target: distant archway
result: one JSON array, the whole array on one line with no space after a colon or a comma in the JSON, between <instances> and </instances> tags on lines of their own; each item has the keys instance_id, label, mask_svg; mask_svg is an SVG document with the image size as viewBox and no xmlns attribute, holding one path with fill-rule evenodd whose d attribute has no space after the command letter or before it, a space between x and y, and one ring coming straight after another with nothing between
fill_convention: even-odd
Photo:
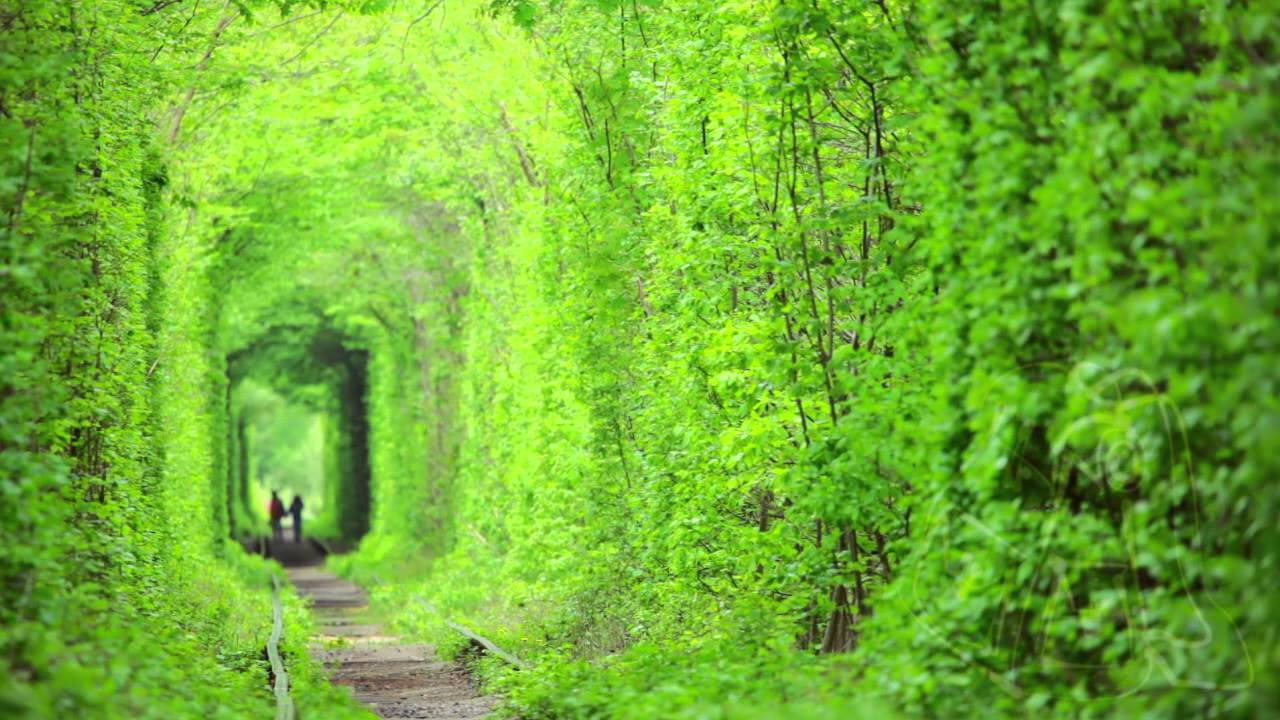
<instances>
[{"instance_id":1,"label":"distant archway","mask_svg":"<svg viewBox=\"0 0 1280 720\"><path fill-rule=\"evenodd\" d=\"M371 468L369 452L368 390L368 351L351 345L351 340L328 322L324 316L316 312L303 321L266 327L252 342L227 355L227 382L226 414L228 429L226 453L226 490L228 523L232 537L244 536L251 528L241 527L236 519L262 512L251 501L249 418L237 404L236 389L251 376L292 400L309 406L327 418L325 438L326 465L324 482L327 502L332 508L336 540L354 544L368 531L371 507Z\"/></svg>"}]
</instances>

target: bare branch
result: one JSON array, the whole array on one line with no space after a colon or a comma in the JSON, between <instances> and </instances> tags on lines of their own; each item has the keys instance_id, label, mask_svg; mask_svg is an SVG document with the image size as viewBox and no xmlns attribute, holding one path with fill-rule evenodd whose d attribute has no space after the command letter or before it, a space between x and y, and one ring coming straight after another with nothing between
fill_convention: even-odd
<instances>
[{"instance_id":1,"label":"bare branch","mask_svg":"<svg viewBox=\"0 0 1280 720\"><path fill-rule=\"evenodd\" d=\"M159 0L149 8L140 10L139 13L142 16L148 16L157 13L170 7L186 1L184 0Z\"/></svg>"},{"instance_id":2,"label":"bare branch","mask_svg":"<svg viewBox=\"0 0 1280 720\"><path fill-rule=\"evenodd\" d=\"M429 6L425 12L413 20L407 27L401 43L400 50L401 60L404 60L405 46L409 35L414 26L426 19L442 4L444 0L437 0Z\"/></svg>"},{"instance_id":3,"label":"bare branch","mask_svg":"<svg viewBox=\"0 0 1280 720\"><path fill-rule=\"evenodd\" d=\"M341 17L346 13L339 11L329 23L315 36L308 42L294 55L280 64L286 65L298 59L327 34Z\"/></svg>"}]
</instances>

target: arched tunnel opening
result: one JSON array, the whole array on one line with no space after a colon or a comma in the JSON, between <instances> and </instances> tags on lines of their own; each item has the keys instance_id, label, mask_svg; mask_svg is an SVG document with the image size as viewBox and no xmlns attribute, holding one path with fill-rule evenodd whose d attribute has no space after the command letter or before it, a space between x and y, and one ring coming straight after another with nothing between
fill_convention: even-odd
<instances>
[{"instance_id":1,"label":"arched tunnel opening","mask_svg":"<svg viewBox=\"0 0 1280 720\"><path fill-rule=\"evenodd\" d=\"M368 394L369 352L336 327L318 310L300 322L272 325L226 357L226 394L225 489L227 524L232 539L252 547L269 534L267 501L276 490L287 505L293 495L303 498L306 537L322 540L327 548L352 548L369 531L372 502Z\"/></svg>"}]
</instances>

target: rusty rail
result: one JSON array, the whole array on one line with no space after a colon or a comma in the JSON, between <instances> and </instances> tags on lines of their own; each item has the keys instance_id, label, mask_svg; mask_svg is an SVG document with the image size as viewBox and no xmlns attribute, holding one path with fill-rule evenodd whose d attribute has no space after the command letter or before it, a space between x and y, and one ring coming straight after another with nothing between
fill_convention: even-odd
<instances>
[{"instance_id":1,"label":"rusty rail","mask_svg":"<svg viewBox=\"0 0 1280 720\"><path fill-rule=\"evenodd\" d=\"M274 692L277 704L275 720L296 720L296 711L293 700L289 692L289 678L279 648L279 643L283 635L283 610L279 593L280 582L278 576L272 575L272 602L273 620L272 631L267 644L267 652L274 679Z\"/></svg>"},{"instance_id":2,"label":"rusty rail","mask_svg":"<svg viewBox=\"0 0 1280 720\"><path fill-rule=\"evenodd\" d=\"M482 636L468 628L447 618L430 602L419 596L414 596L414 600L418 602L440 617L446 626L482 646L487 652L520 669L527 669L529 665L514 655L502 649L490 640Z\"/></svg>"}]
</instances>

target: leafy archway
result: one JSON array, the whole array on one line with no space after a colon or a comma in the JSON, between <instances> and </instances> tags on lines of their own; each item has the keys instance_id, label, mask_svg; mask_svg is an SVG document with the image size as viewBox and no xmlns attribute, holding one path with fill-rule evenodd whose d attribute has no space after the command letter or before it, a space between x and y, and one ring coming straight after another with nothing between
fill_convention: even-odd
<instances>
[{"instance_id":1,"label":"leafy archway","mask_svg":"<svg viewBox=\"0 0 1280 720\"><path fill-rule=\"evenodd\" d=\"M256 338L227 356L227 508L230 530L233 536L250 533L261 524L254 521L256 508L252 501L248 426L252 417L239 392L244 381L251 378L267 385L287 399L319 413L324 419L324 515L317 524L318 531L351 543L367 533L371 508L368 403L368 351L355 346L355 340L339 330L316 308L296 305L280 309L289 320L264 327Z\"/></svg>"}]
</instances>

